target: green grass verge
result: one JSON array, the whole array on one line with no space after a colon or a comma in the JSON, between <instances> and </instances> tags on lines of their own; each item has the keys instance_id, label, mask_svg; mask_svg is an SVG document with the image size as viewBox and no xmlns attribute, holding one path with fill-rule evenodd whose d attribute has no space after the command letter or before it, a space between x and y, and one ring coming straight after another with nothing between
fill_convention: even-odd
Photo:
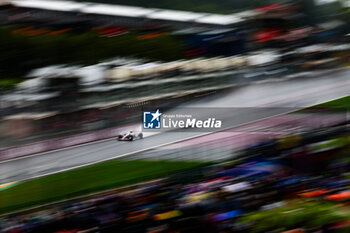
<instances>
[{"instance_id":1,"label":"green grass verge","mask_svg":"<svg viewBox=\"0 0 350 233\"><path fill-rule=\"evenodd\" d=\"M348 137L337 137L339 138L332 139L325 141L322 142L311 148L311 151L316 151L324 149L336 147L337 148L345 147L350 145L350 138Z\"/></svg>"},{"instance_id":2,"label":"green grass verge","mask_svg":"<svg viewBox=\"0 0 350 233\"><path fill-rule=\"evenodd\" d=\"M202 162L184 162L162 161L145 161L141 160L135 161L126 161L114 160L66 172L56 174L24 182L5 190L0 191L0 213L6 213L43 204L46 204L91 193L119 187L163 177L181 171L207 164Z\"/></svg>"},{"instance_id":3,"label":"green grass verge","mask_svg":"<svg viewBox=\"0 0 350 233\"><path fill-rule=\"evenodd\" d=\"M13 88L18 84L24 80L25 79L19 78L9 78L7 79L0 79L0 89L6 89Z\"/></svg>"},{"instance_id":4,"label":"green grass verge","mask_svg":"<svg viewBox=\"0 0 350 233\"><path fill-rule=\"evenodd\" d=\"M336 108L340 108L349 109L350 107L350 96L347 96L345 97L331 101L327 102L314 106L315 107L325 107Z\"/></svg>"},{"instance_id":5,"label":"green grass verge","mask_svg":"<svg viewBox=\"0 0 350 233\"><path fill-rule=\"evenodd\" d=\"M326 102L316 105L303 109L297 111L294 113L313 113L322 111L325 112L345 112L350 111L350 96L348 96L327 102Z\"/></svg>"}]
</instances>

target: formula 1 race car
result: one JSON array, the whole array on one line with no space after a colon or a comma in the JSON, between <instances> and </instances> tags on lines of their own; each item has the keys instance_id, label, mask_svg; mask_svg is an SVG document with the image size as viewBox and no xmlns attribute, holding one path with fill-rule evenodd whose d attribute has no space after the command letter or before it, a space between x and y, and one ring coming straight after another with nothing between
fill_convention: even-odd
<instances>
[{"instance_id":1,"label":"formula 1 race car","mask_svg":"<svg viewBox=\"0 0 350 233\"><path fill-rule=\"evenodd\" d=\"M120 141L132 141L136 139L142 139L143 137L143 133L141 132L136 133L132 131L130 131L130 132L122 134L119 134L117 140Z\"/></svg>"}]
</instances>

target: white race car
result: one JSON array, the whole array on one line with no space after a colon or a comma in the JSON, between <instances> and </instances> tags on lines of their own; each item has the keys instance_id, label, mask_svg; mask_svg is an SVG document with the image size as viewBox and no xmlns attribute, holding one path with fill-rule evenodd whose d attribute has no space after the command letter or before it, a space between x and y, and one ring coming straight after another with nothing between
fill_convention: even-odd
<instances>
[{"instance_id":1,"label":"white race car","mask_svg":"<svg viewBox=\"0 0 350 233\"><path fill-rule=\"evenodd\" d=\"M120 141L132 141L136 139L142 139L143 137L143 133L141 132L136 132L138 133L131 131L130 131L127 133L119 134L117 140Z\"/></svg>"}]
</instances>

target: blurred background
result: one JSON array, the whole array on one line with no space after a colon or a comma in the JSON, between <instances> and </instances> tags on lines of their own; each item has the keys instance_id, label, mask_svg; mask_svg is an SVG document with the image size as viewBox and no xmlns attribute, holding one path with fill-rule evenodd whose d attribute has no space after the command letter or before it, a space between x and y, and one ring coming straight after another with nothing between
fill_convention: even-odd
<instances>
[{"instance_id":1,"label":"blurred background","mask_svg":"<svg viewBox=\"0 0 350 233\"><path fill-rule=\"evenodd\" d=\"M217 90L271 78L282 78L301 73L346 66L349 60L348 27L349 14L347 10L348 1L225 1L219 4L214 1L197 1L175 2L157 1L150 3L143 1L128 2L127 6L121 1L72 2L64 1L17 0L1 2L1 39L0 86L1 90L0 103L1 118L0 131L3 147L36 141L45 138L110 127L125 121L131 111L124 105L145 100L163 99L161 104L176 105L167 97L196 92Z\"/></svg>"},{"instance_id":2,"label":"blurred background","mask_svg":"<svg viewBox=\"0 0 350 233\"><path fill-rule=\"evenodd\" d=\"M171 1L117 0L67 1L49 0L1 0L0 5L0 215L0 232L259 232L350 232L349 191L349 134L348 121L350 85L349 81L350 47L350 0L220 0L175 0ZM227 112L221 116L233 128L205 135L198 132L166 132L145 135L145 139L127 144L114 140L122 132L141 128L142 109L176 109L183 106L190 108L207 108L209 112L219 108L226 108Z\"/></svg>"}]
</instances>

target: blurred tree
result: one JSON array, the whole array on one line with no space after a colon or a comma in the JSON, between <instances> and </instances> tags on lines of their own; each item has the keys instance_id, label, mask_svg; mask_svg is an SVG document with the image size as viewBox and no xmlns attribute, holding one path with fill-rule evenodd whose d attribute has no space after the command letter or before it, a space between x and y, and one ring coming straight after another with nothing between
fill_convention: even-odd
<instances>
[{"instance_id":1,"label":"blurred tree","mask_svg":"<svg viewBox=\"0 0 350 233\"><path fill-rule=\"evenodd\" d=\"M131 32L117 37L107 38L97 36L94 32L90 32L74 35L66 33L54 36L50 36L43 34L36 36L24 36L19 34L13 35L14 28L0 28L0 77L19 77L24 75L32 69L57 64L77 64L86 65L95 64L105 59L112 58L117 56L136 57L145 58L151 60L171 60L183 58L184 50L184 46L177 40L169 35L161 35L155 38L144 40L138 40L136 34Z\"/></svg>"}]
</instances>

